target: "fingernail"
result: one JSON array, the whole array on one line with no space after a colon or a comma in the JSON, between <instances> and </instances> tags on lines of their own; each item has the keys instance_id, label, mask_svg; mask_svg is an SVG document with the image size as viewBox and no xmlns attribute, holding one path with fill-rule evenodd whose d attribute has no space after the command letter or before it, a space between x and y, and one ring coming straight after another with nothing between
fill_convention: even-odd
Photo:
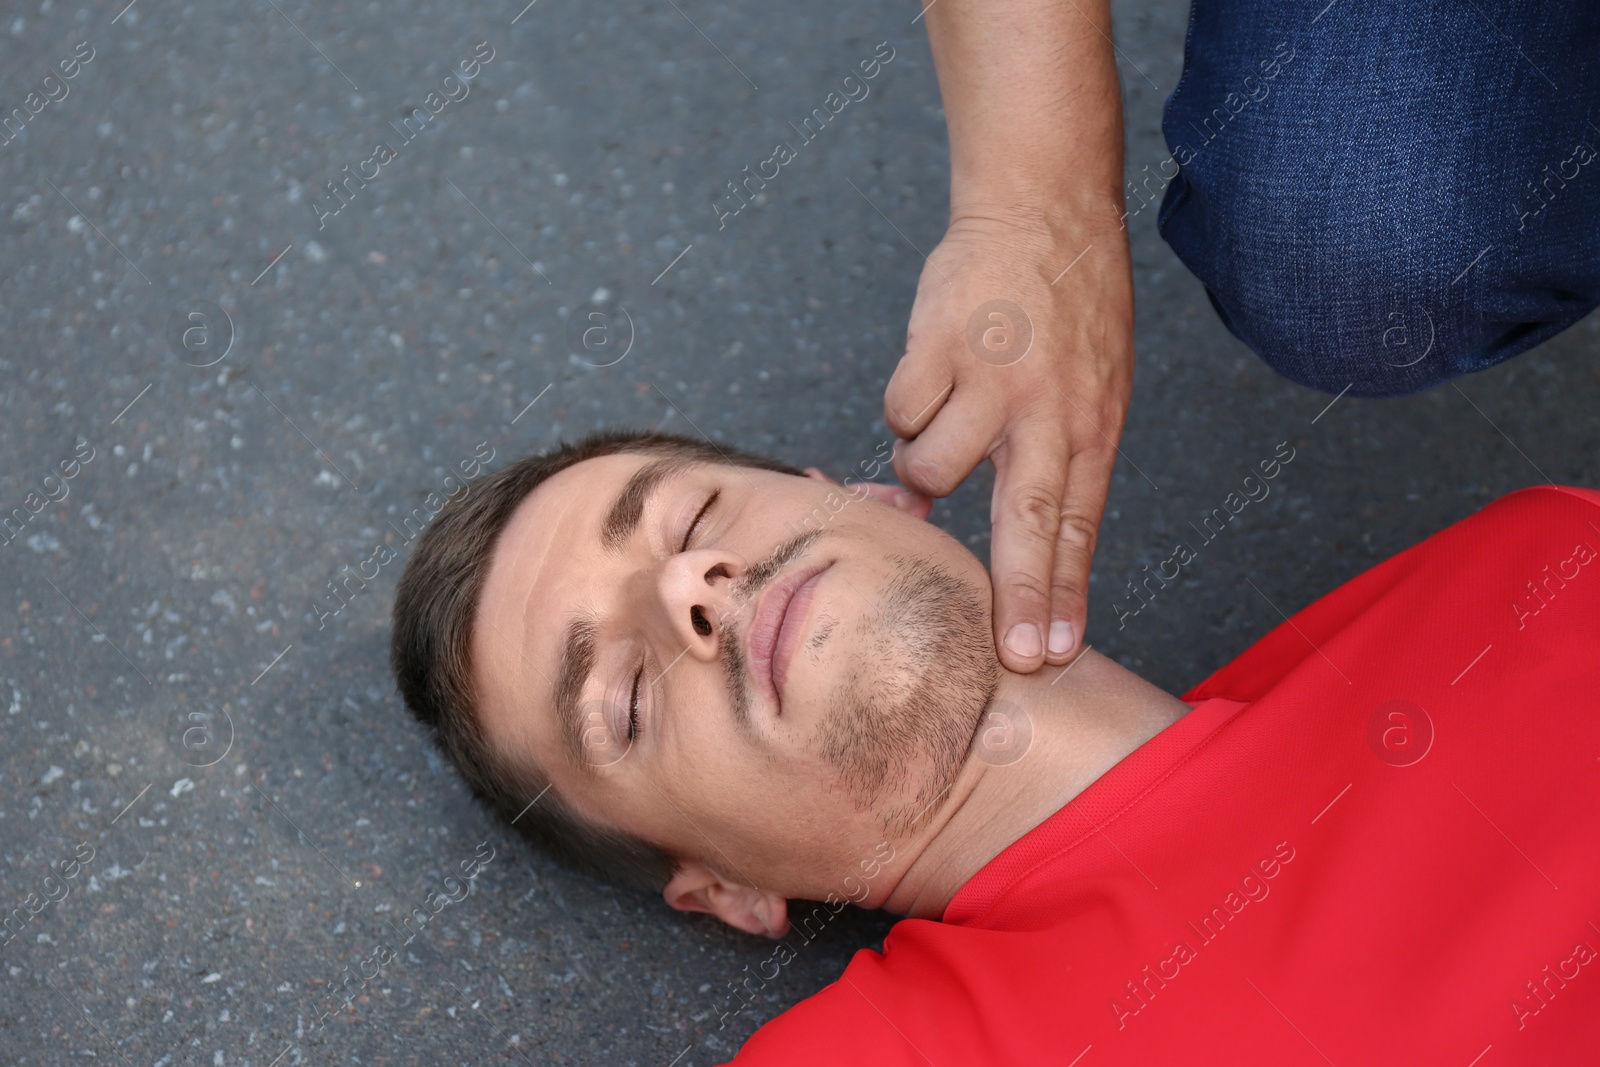
<instances>
[{"instance_id":1,"label":"fingernail","mask_svg":"<svg viewBox=\"0 0 1600 1067\"><path fill-rule=\"evenodd\" d=\"M902 490L893 497L894 506L903 511L910 511L914 507L916 502L914 493L906 490Z\"/></svg>"},{"instance_id":2,"label":"fingernail","mask_svg":"<svg viewBox=\"0 0 1600 1067\"><path fill-rule=\"evenodd\" d=\"M1051 622L1049 633L1049 651L1055 655L1062 655L1070 651L1073 646L1074 636L1074 628L1072 623L1058 619Z\"/></svg>"},{"instance_id":3,"label":"fingernail","mask_svg":"<svg viewBox=\"0 0 1600 1067\"><path fill-rule=\"evenodd\" d=\"M1021 623L1013 626L1008 632L1004 640L1005 646L1018 656L1029 659L1039 656L1042 651L1041 635L1038 627L1031 623Z\"/></svg>"}]
</instances>

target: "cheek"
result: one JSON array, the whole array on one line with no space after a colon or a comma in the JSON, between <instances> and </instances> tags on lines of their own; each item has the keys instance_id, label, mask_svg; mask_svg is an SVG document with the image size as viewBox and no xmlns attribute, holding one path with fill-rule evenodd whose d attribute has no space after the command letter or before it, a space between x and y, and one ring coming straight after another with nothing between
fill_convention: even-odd
<instances>
[{"instance_id":1,"label":"cheek","mask_svg":"<svg viewBox=\"0 0 1600 1067\"><path fill-rule=\"evenodd\" d=\"M729 859L744 868L782 837L787 818L770 791L775 777L766 761L758 758L735 761L729 753L715 759L676 764L691 769L688 773L669 771L635 782L618 813L618 823L661 845L674 854L696 857L714 869L723 870Z\"/></svg>"},{"instance_id":2,"label":"cheek","mask_svg":"<svg viewBox=\"0 0 1600 1067\"><path fill-rule=\"evenodd\" d=\"M870 497L852 503L841 511L834 522L836 527L869 545L881 556L892 553L935 556L942 562L955 557L976 558L965 546L934 523L899 510L886 502Z\"/></svg>"},{"instance_id":3,"label":"cheek","mask_svg":"<svg viewBox=\"0 0 1600 1067\"><path fill-rule=\"evenodd\" d=\"M932 565L961 582L975 593L988 613L993 599L989 571L970 549L938 526L873 500L852 506L841 518L839 529L842 544L849 539L841 551L871 574L871 586L861 586L862 596L877 600L886 583L911 561L921 561Z\"/></svg>"},{"instance_id":4,"label":"cheek","mask_svg":"<svg viewBox=\"0 0 1600 1067\"><path fill-rule=\"evenodd\" d=\"M736 813L758 795L760 782L771 757L736 727L719 664L714 671L705 669L693 688L685 686L673 694L654 724L656 736L644 738L619 768L625 770L626 789L640 811L671 814L678 823L710 817L725 822L729 812Z\"/></svg>"}]
</instances>

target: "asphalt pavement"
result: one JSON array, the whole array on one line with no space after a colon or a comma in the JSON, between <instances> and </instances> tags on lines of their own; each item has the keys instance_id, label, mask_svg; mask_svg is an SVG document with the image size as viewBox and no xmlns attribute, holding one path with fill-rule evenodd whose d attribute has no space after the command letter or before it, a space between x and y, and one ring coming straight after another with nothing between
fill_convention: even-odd
<instances>
[{"instance_id":1,"label":"asphalt pavement","mask_svg":"<svg viewBox=\"0 0 1600 1067\"><path fill-rule=\"evenodd\" d=\"M405 714L386 667L396 563L330 617L313 605L480 448L503 461L603 425L663 426L845 474L889 437L880 414L922 264L947 219L948 149L936 78L916 3L394 3L41 1L0 15L0 113L16 115L0 148L0 514L25 513L0 550L0 905L28 920L0 946L0 1062L7 1064L615 1064L692 1067L725 1061L760 1023L834 979L855 950L882 942L886 918L846 911L740 1011L727 988L770 953L769 943L564 870L486 816ZM1088 642L1171 691L1182 692L1316 596L1506 492L1546 481L1600 486L1600 316L1493 370L1398 401L1334 398L1283 381L1231 336L1156 231L1153 209L1130 218L1137 298L1138 373L1097 557ZM1166 158L1159 115L1180 74L1187 8L1180 0L1117 0L1114 10L1131 174ZM1251 505L1156 600L1120 622L1112 600L1281 446L1294 450L1267 498ZM727 190L885 44L878 74L746 204ZM991 473L984 467L932 517L986 559ZM352 1003L319 1025L320 1003L342 982Z\"/></svg>"}]
</instances>

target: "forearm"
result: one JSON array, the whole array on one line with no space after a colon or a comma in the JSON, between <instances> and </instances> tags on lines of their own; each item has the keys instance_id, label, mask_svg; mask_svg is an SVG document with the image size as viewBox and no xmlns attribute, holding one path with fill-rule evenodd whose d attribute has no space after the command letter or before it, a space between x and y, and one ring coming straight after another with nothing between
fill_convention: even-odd
<instances>
[{"instance_id":1,"label":"forearm","mask_svg":"<svg viewBox=\"0 0 1600 1067\"><path fill-rule=\"evenodd\" d=\"M948 125L951 155L951 217L1047 222L1052 229L1119 224L1122 212L1123 153L1121 99L1110 34L1109 0L936 0L924 13Z\"/></svg>"}]
</instances>

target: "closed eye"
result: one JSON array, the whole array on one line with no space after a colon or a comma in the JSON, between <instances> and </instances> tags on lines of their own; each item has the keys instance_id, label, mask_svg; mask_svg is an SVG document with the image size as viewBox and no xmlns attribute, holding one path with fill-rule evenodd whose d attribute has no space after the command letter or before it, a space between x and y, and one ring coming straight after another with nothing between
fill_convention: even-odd
<instances>
[{"instance_id":1,"label":"closed eye","mask_svg":"<svg viewBox=\"0 0 1600 1067\"><path fill-rule=\"evenodd\" d=\"M684 537L681 552L687 551L693 535L703 518L715 503L720 495L720 488L712 492L705 503L696 515Z\"/></svg>"},{"instance_id":2,"label":"closed eye","mask_svg":"<svg viewBox=\"0 0 1600 1067\"><path fill-rule=\"evenodd\" d=\"M634 678L630 700L630 708L628 738L630 744L635 741L639 733L638 723L639 703L639 695L642 682L643 668L642 663Z\"/></svg>"}]
</instances>

